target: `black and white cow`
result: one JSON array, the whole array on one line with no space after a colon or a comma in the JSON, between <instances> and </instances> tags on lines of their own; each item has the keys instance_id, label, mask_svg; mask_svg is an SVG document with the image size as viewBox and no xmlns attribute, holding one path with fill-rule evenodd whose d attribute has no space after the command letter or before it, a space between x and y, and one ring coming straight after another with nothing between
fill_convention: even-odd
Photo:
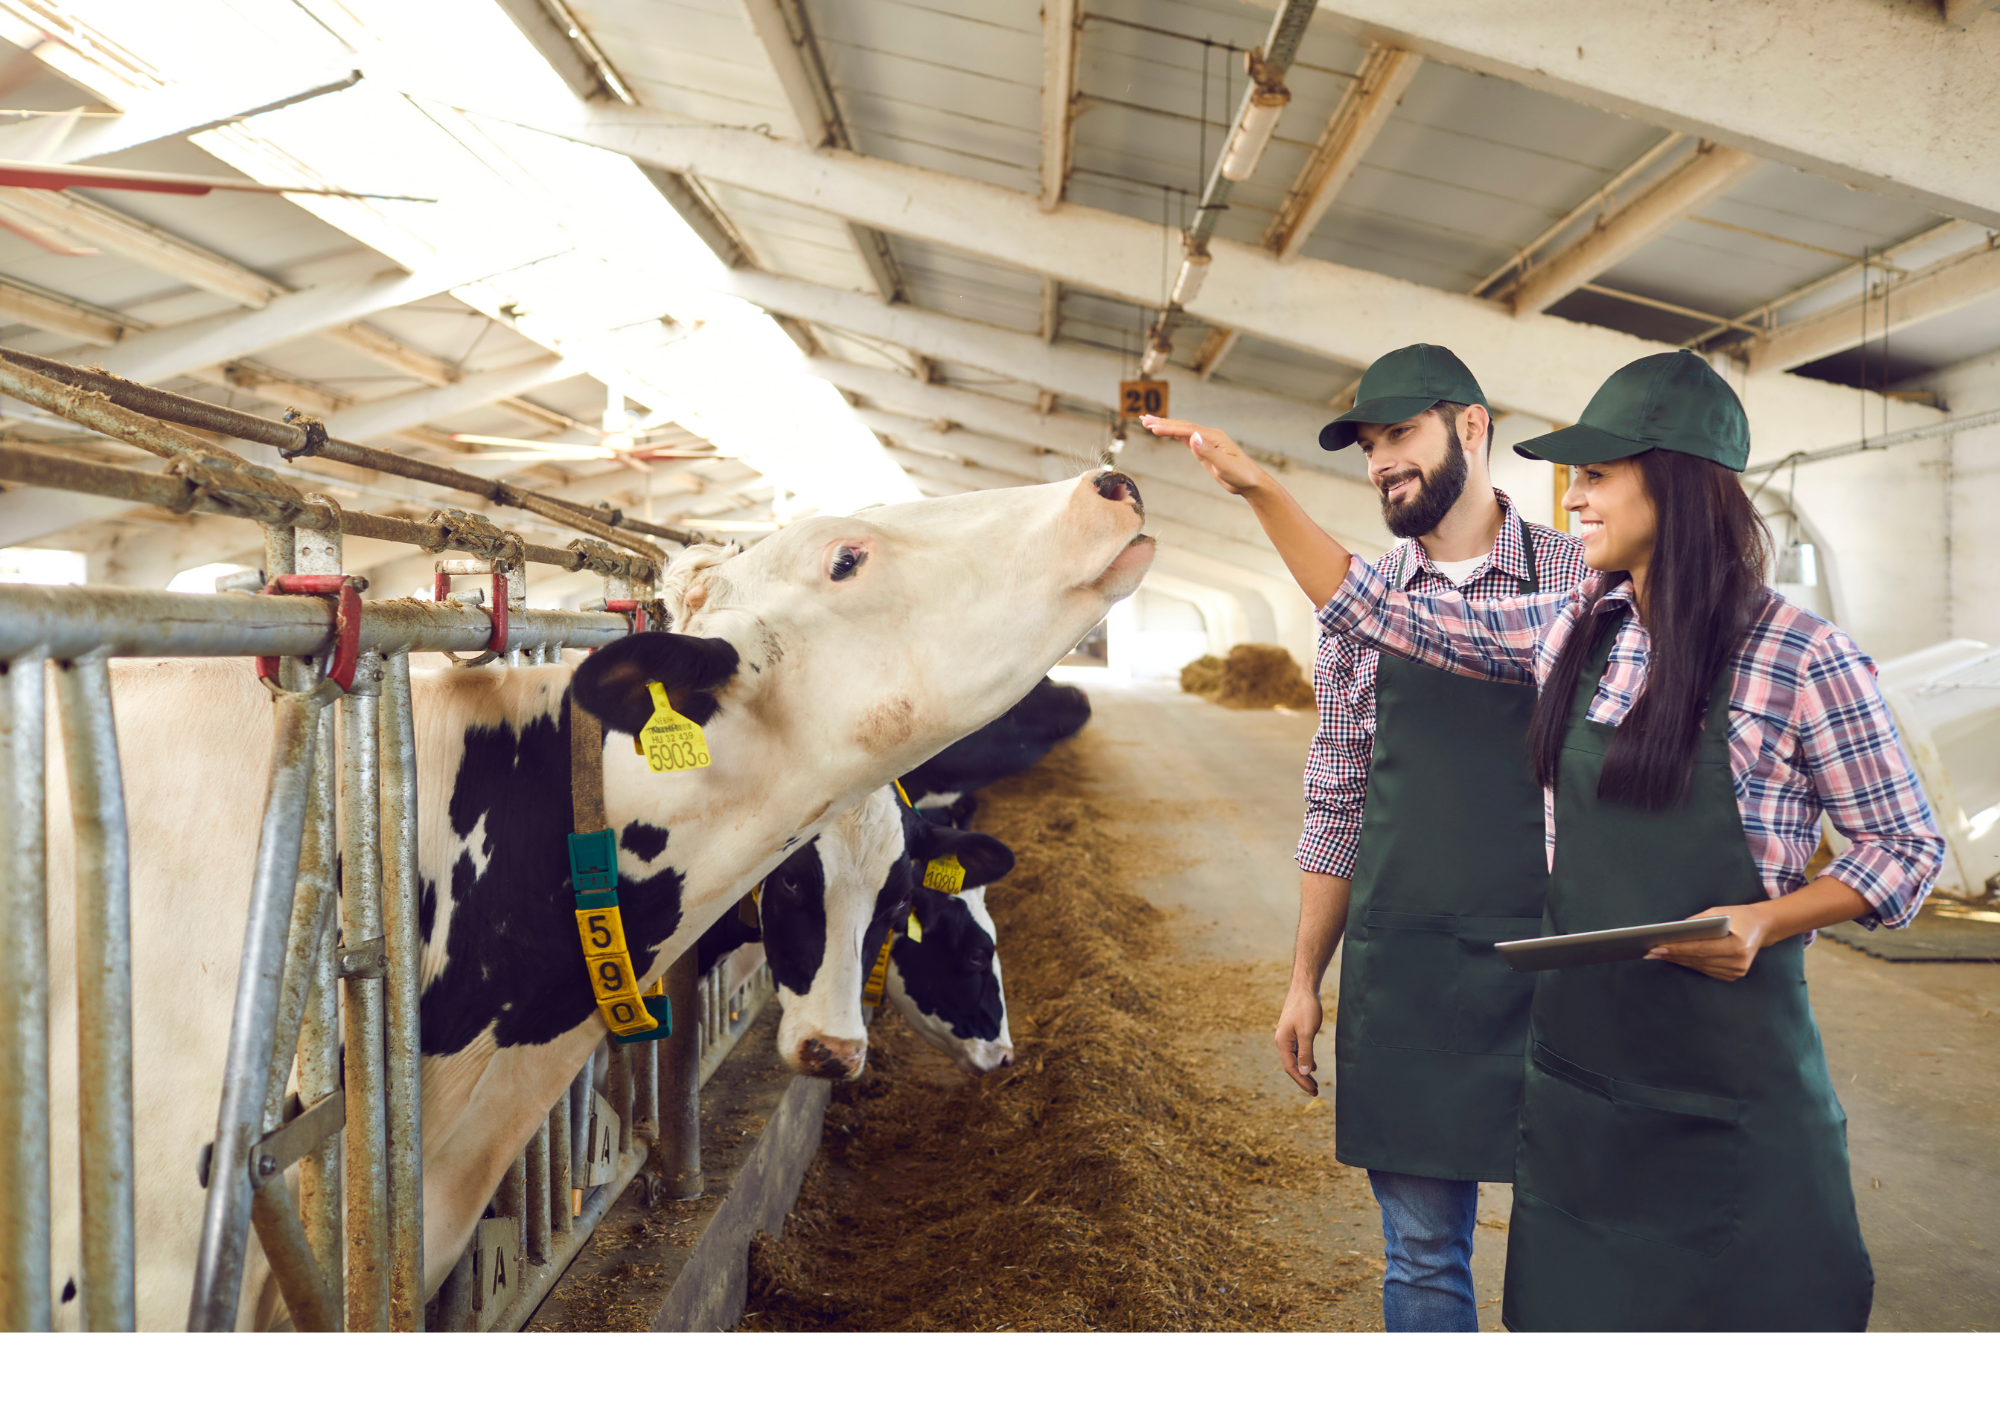
<instances>
[{"instance_id":1,"label":"black and white cow","mask_svg":"<svg viewBox=\"0 0 2000 1414\"><path fill-rule=\"evenodd\" d=\"M916 1031L970 1074L979 1075L1012 1063L1013 1047L1009 1030L1004 983L993 921L985 906L983 884L952 895L921 887L913 895L911 910L922 937L899 937L891 954L887 990L890 1002Z\"/></svg>"},{"instance_id":2,"label":"black and white cow","mask_svg":"<svg viewBox=\"0 0 2000 1414\"><path fill-rule=\"evenodd\" d=\"M1135 485L1108 469L1065 482L934 499L797 522L744 553L703 545L677 555L659 587L674 631L625 638L581 663L414 674L421 877L425 1268L427 1295L452 1267L508 1165L607 1032L592 1003L577 942L564 841L570 822L568 723L572 693L606 724L603 795L619 844L619 888L633 961L649 985L756 881L864 798L1014 703L1114 602L1135 590L1153 555ZM213 1132L268 764L270 703L243 662L121 663L113 678L131 848L139 1315L143 1328L172 1330L184 1322L204 1195L191 1178L196 1150ZM76 1055L74 854L68 830L50 831L51 1054ZM705 725L712 766L653 775L628 739L650 718L649 682L661 683L677 712ZM54 1146L54 1297L75 1279L79 1232L75 1145ZM53 1133L74 1136L78 1100L73 1066L53 1066ZM50 819L69 814L61 769L50 771ZM246 1324L258 1305L253 1291L238 1307Z\"/></svg>"},{"instance_id":3,"label":"black and white cow","mask_svg":"<svg viewBox=\"0 0 2000 1414\"><path fill-rule=\"evenodd\" d=\"M965 886L981 889L1013 868L1013 853L990 836L934 824L900 802L893 787L884 787L844 814L812 842L800 848L765 880L759 897L764 944L782 1012L777 1049L789 1065L803 1073L841 1079L861 1073L868 1044L862 998L867 973L885 940L893 933L899 950L915 947L906 936L914 897L933 893L919 886L928 862L955 855L965 870ZM981 1008L984 988L970 971L942 969L928 960L917 968L925 980L920 990L936 1004L967 1013ZM949 943L941 939L924 956L942 961ZM948 1035L949 1027L931 1020L919 1030ZM905 988L899 1007L907 1012L918 1004ZM977 959L983 967L991 962L990 946ZM961 1047L943 1046L960 1060ZM1000 1055L981 1051L997 1065Z\"/></svg>"},{"instance_id":4,"label":"black and white cow","mask_svg":"<svg viewBox=\"0 0 2000 1414\"><path fill-rule=\"evenodd\" d=\"M1001 716L949 746L907 774L902 781L915 806L931 818L963 826L977 807L972 793L1000 779L1030 768L1058 743L1080 731L1090 718L1090 701L1081 689L1045 678Z\"/></svg>"}]
</instances>

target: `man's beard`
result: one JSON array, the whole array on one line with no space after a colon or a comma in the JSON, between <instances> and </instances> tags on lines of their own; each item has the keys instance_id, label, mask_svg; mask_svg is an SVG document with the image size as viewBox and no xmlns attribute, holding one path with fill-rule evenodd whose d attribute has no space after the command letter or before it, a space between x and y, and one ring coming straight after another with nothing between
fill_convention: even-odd
<instances>
[{"instance_id":1,"label":"man's beard","mask_svg":"<svg viewBox=\"0 0 2000 1414\"><path fill-rule=\"evenodd\" d=\"M1414 539L1432 532L1456 502L1464 489L1468 469L1461 442L1450 420L1444 419L1448 446L1438 466L1422 472L1420 491L1409 501L1391 503L1388 491L1382 492L1382 510L1386 527L1398 538Z\"/></svg>"}]
</instances>

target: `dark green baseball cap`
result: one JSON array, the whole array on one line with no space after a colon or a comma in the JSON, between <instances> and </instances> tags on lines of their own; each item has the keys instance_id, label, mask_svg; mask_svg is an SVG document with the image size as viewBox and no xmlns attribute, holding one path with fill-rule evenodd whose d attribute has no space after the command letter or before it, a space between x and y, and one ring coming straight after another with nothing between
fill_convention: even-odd
<instances>
[{"instance_id":1,"label":"dark green baseball cap","mask_svg":"<svg viewBox=\"0 0 2000 1414\"><path fill-rule=\"evenodd\" d=\"M1487 405L1484 394L1466 366L1446 347L1419 343L1387 353L1370 365L1358 386L1355 405L1321 429L1319 443L1327 451L1344 449L1356 440L1358 424L1393 424L1411 418L1440 402Z\"/></svg>"},{"instance_id":2,"label":"dark green baseball cap","mask_svg":"<svg viewBox=\"0 0 2000 1414\"><path fill-rule=\"evenodd\" d=\"M1617 370L1599 387L1576 424L1515 445L1520 456L1574 466L1617 460L1659 447L1706 458L1739 473L1747 466L1749 446L1748 421L1739 397L1703 358L1685 349L1645 356Z\"/></svg>"}]
</instances>

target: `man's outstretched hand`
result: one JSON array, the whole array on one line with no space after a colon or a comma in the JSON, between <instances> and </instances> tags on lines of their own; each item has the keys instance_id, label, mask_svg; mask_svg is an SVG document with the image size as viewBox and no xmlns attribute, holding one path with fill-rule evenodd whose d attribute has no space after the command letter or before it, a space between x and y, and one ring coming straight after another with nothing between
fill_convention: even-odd
<instances>
[{"instance_id":1,"label":"man's outstretched hand","mask_svg":"<svg viewBox=\"0 0 2000 1414\"><path fill-rule=\"evenodd\" d=\"M1148 415L1141 418L1142 425L1155 435L1181 441L1219 485L1233 494L1240 495L1259 486L1264 476L1263 470L1238 447L1228 435L1220 430L1181 420L1166 419Z\"/></svg>"}]
</instances>

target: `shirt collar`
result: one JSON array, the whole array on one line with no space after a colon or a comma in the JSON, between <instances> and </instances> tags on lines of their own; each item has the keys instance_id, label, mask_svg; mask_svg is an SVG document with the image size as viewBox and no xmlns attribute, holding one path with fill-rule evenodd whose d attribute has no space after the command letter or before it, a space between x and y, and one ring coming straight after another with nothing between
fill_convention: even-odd
<instances>
[{"instance_id":1,"label":"shirt collar","mask_svg":"<svg viewBox=\"0 0 2000 1414\"><path fill-rule=\"evenodd\" d=\"M1537 589L1531 578L1525 543L1527 533L1525 525L1507 494L1495 487L1494 494L1503 511L1503 523L1485 567L1458 587L1463 588L1485 573L1497 572L1509 575L1529 594ZM1406 590L1421 569L1436 568L1421 540L1415 539L1408 542L1414 553L1403 556L1398 588Z\"/></svg>"},{"instance_id":2,"label":"shirt collar","mask_svg":"<svg viewBox=\"0 0 2000 1414\"><path fill-rule=\"evenodd\" d=\"M1637 607L1632 582L1629 577L1596 599L1592 606L1592 613L1602 614ZM1602 572L1593 573L1592 578L1602 580ZM1586 592L1592 586L1585 585Z\"/></svg>"}]
</instances>

